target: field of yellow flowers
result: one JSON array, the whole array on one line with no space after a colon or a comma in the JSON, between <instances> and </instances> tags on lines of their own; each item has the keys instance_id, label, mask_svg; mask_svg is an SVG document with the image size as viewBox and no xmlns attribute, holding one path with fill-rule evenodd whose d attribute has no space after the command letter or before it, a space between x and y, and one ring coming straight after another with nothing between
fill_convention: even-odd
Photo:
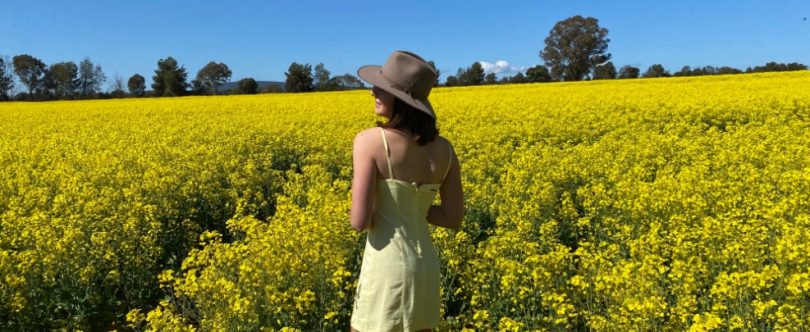
<instances>
[{"instance_id":1,"label":"field of yellow flowers","mask_svg":"<svg viewBox=\"0 0 810 332\"><path fill-rule=\"evenodd\" d=\"M810 71L789 73L452 88L435 88L431 96L441 133L453 142L462 167L467 213L461 230L431 229L442 263L443 330L584 330L607 331L650 330L766 330L807 331L810 324ZM376 122L369 91L323 93L0 104L0 330L149 330L164 331L347 330L365 237L349 227L352 140L356 132Z\"/></svg>"}]
</instances>

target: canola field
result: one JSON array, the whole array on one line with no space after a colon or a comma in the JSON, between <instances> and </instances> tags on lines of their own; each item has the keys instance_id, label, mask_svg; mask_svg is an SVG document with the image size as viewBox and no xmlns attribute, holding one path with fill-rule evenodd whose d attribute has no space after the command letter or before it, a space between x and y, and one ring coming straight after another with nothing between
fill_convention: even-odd
<instances>
[{"instance_id":1,"label":"canola field","mask_svg":"<svg viewBox=\"0 0 810 332\"><path fill-rule=\"evenodd\" d=\"M452 140L462 168L467 214L459 231L430 228L442 262L442 330L744 331L749 330L808 331L810 322L810 71L745 75L448 88L435 88L431 95L441 134ZM347 330L365 237L349 228L352 138L363 128L374 126L373 102L368 90L344 92L0 104L0 330L140 330L169 331Z\"/></svg>"}]
</instances>

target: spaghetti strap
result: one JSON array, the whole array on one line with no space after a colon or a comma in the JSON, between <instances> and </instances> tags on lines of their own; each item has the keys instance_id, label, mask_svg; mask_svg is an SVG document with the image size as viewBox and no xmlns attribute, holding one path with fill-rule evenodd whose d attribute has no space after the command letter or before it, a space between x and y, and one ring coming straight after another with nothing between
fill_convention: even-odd
<instances>
[{"instance_id":1,"label":"spaghetti strap","mask_svg":"<svg viewBox=\"0 0 810 332\"><path fill-rule=\"evenodd\" d=\"M381 132L384 145L386 152L386 156L389 174L389 178L393 180L393 171L391 163L390 154L390 150L387 141L384 128L380 127Z\"/></svg>"},{"instance_id":2,"label":"spaghetti strap","mask_svg":"<svg viewBox=\"0 0 810 332\"><path fill-rule=\"evenodd\" d=\"M452 162L453 156L453 152L452 147L448 142L448 144L450 148L450 156L447 168L446 169L442 178L441 183L443 183L446 177L449 172Z\"/></svg>"}]
</instances>

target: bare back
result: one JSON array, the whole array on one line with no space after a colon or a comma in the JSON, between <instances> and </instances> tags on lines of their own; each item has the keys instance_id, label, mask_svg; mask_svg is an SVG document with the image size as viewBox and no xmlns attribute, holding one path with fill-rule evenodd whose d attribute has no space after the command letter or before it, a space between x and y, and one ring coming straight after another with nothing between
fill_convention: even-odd
<instances>
[{"instance_id":1,"label":"bare back","mask_svg":"<svg viewBox=\"0 0 810 332\"><path fill-rule=\"evenodd\" d=\"M460 163L449 141L438 135L433 142L420 146L412 136L395 130L376 127L363 130L355 137L353 149L353 166L351 223L354 230L361 231L370 225L374 207L374 198L377 182L383 180L401 181L419 186L425 184L439 185L439 192L441 199L441 205L431 207L427 216L428 222L437 226L451 228L460 227L464 211ZM390 150L391 172L389 170L386 152ZM388 150L384 147L388 143Z\"/></svg>"},{"instance_id":2,"label":"bare back","mask_svg":"<svg viewBox=\"0 0 810 332\"><path fill-rule=\"evenodd\" d=\"M389 173L384 149L380 149L374 159L377 166L377 179L386 179L390 177L398 180L419 185L424 184L440 184L451 162L452 154L450 144L447 140L438 135L434 141L421 146L411 136L396 130L386 129L385 133L390 152L390 157L393 170L393 177Z\"/></svg>"}]
</instances>

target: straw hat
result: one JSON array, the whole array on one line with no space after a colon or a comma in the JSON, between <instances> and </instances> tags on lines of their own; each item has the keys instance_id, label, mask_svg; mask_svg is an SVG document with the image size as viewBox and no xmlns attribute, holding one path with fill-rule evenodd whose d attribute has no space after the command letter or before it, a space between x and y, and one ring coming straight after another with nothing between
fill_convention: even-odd
<instances>
[{"instance_id":1,"label":"straw hat","mask_svg":"<svg viewBox=\"0 0 810 332\"><path fill-rule=\"evenodd\" d=\"M394 51L383 66L375 65L367 65L357 69L358 76L365 81L392 94L403 101L435 118L435 113L428 100L428 96L438 76L434 70L424 59L413 53L405 51Z\"/></svg>"}]
</instances>

